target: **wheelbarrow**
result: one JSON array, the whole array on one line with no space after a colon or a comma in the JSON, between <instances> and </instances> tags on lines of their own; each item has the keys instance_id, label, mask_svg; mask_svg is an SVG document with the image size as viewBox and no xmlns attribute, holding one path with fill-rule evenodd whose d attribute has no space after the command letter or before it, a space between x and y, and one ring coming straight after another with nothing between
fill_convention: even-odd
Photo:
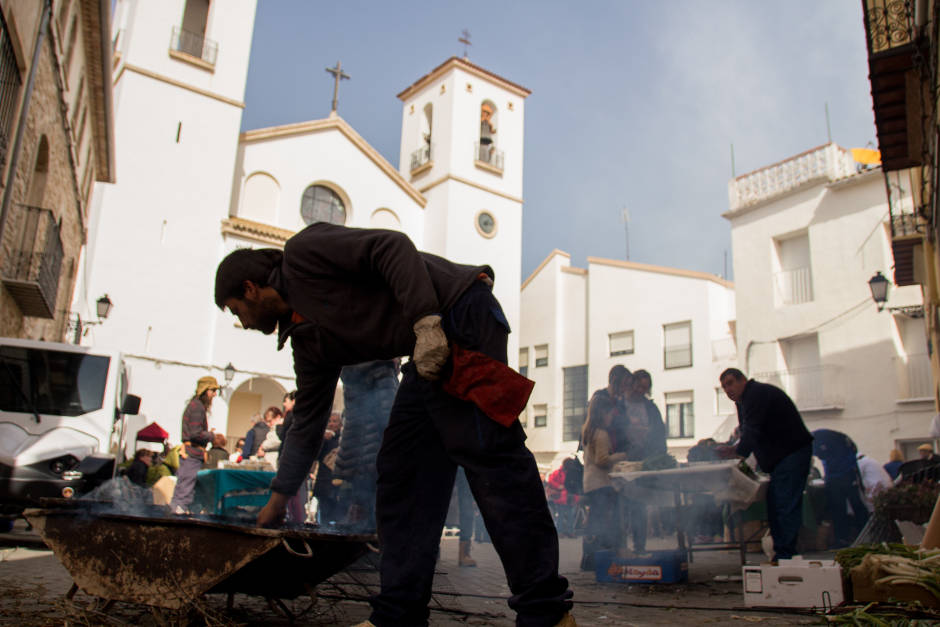
<instances>
[{"instance_id":1,"label":"wheelbarrow","mask_svg":"<svg viewBox=\"0 0 940 627\"><path fill-rule=\"evenodd\" d=\"M235 593L264 597L284 609L280 599L294 599L307 593L314 599L315 586L347 567L370 550L376 536L328 530L313 526L278 529L264 529L205 516L169 516L164 510L151 506L141 516L121 513L81 501L65 501L59 506L25 510L24 515L73 578L74 585L69 598L79 589L108 602L121 601L174 610L187 607L203 594L228 593L230 607Z\"/></svg>"}]
</instances>

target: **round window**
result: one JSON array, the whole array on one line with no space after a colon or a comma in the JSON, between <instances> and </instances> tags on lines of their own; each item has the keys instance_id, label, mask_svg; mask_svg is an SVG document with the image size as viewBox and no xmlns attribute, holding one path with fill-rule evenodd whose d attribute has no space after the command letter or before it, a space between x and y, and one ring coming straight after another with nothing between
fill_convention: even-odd
<instances>
[{"instance_id":1,"label":"round window","mask_svg":"<svg viewBox=\"0 0 940 627\"><path fill-rule=\"evenodd\" d=\"M495 235L497 226L495 217L487 211L482 211L477 214L476 221L476 226L479 233L485 237L492 237Z\"/></svg>"},{"instance_id":2,"label":"round window","mask_svg":"<svg viewBox=\"0 0 940 627\"><path fill-rule=\"evenodd\" d=\"M326 222L339 225L344 225L346 221L346 209L340 197L330 188L320 185L311 185L303 192L301 207L301 213L304 223L308 225L318 222Z\"/></svg>"}]
</instances>

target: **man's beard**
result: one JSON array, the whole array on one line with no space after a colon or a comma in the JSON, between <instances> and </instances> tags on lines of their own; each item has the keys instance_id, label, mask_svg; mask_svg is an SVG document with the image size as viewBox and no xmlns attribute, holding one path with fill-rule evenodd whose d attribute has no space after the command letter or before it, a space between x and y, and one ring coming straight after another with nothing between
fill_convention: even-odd
<instances>
[{"instance_id":1,"label":"man's beard","mask_svg":"<svg viewBox=\"0 0 940 627\"><path fill-rule=\"evenodd\" d=\"M277 327L278 321L277 316L268 314L259 318L256 327L258 330L267 335L273 334Z\"/></svg>"}]
</instances>

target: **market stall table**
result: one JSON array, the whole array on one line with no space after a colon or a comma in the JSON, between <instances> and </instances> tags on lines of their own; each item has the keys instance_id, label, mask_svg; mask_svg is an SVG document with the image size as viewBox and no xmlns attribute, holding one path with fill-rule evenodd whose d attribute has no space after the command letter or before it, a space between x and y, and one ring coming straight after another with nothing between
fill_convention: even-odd
<instances>
[{"instance_id":1,"label":"market stall table","mask_svg":"<svg viewBox=\"0 0 940 627\"><path fill-rule=\"evenodd\" d=\"M610 474L613 485L622 497L655 506L674 507L676 511L676 527L679 549L688 553L691 562L693 551L726 550L740 550L742 565L745 561L748 538L741 537L738 542L702 543L695 545L690 541L687 514L693 495L707 495L712 497L718 505L729 505L731 514L732 533L741 511L753 503L764 499L768 480L752 478L738 467L739 460L727 460L716 462L698 462L679 468L643 471L639 470L618 471L617 465Z\"/></svg>"},{"instance_id":2,"label":"market stall table","mask_svg":"<svg viewBox=\"0 0 940 627\"><path fill-rule=\"evenodd\" d=\"M270 497L270 485L276 473L267 471L234 469L209 469L198 472L191 510L229 518L254 518Z\"/></svg>"}]
</instances>

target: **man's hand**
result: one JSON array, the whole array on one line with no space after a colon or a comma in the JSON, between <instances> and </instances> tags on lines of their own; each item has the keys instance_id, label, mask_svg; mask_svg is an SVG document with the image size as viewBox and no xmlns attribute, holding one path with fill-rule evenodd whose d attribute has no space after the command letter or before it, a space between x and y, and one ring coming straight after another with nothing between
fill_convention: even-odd
<instances>
[{"instance_id":1,"label":"man's hand","mask_svg":"<svg viewBox=\"0 0 940 627\"><path fill-rule=\"evenodd\" d=\"M440 373L446 363L450 351L447 338L441 327L441 317L437 315L428 315L417 321L413 328L416 335L416 341L414 353L414 360L418 374L427 380L436 380L440 378Z\"/></svg>"},{"instance_id":2,"label":"man's hand","mask_svg":"<svg viewBox=\"0 0 940 627\"><path fill-rule=\"evenodd\" d=\"M287 503L290 497L286 495L276 492L272 492L268 502L259 513L256 524L257 527L271 528L281 526L283 523L286 513Z\"/></svg>"},{"instance_id":3,"label":"man's hand","mask_svg":"<svg viewBox=\"0 0 940 627\"><path fill-rule=\"evenodd\" d=\"M733 459L739 457L736 451L736 447L732 445L718 445L714 450L720 459Z\"/></svg>"}]
</instances>

